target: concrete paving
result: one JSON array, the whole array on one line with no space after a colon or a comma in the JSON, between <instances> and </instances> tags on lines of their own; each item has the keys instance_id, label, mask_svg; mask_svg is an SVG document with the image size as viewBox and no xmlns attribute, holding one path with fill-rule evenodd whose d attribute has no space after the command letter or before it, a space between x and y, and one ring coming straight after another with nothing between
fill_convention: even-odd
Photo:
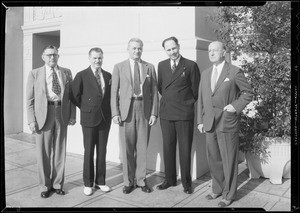
<instances>
[{"instance_id":1,"label":"concrete paving","mask_svg":"<svg viewBox=\"0 0 300 213\"><path fill-rule=\"evenodd\" d=\"M122 192L123 185L122 166L113 162L107 162L107 174L106 183L113 189L109 192L105 193L96 189L90 197L83 194L83 185L82 174L83 156L78 154L71 153L67 153L65 181L64 188L66 195L62 196L53 194L47 199L41 198L38 184L34 136L24 133L9 135L5 135L5 177L6 205L7 209L12 208L25 208L32 207L36 208L71 207L83 208L82 210L98 208L105 208L111 210L134 208L158 208L161 210L171 210L168 208L183 208L186 210L218 210L217 205L221 198L210 201L206 200L205 196L211 192L211 178L209 172L198 179L193 180L193 185L194 192L190 196L184 193L179 179L177 185L166 190L160 191L155 188L163 181L164 173L148 170L147 179L147 183L153 190L150 194L144 193L138 188L128 195ZM239 163L239 182L237 199L226 209L235 210L254 210L254 208L259 208L266 211L291 211L291 179L283 179L282 185L274 185L264 178L254 179L249 179L249 171L245 162Z\"/></svg>"}]
</instances>

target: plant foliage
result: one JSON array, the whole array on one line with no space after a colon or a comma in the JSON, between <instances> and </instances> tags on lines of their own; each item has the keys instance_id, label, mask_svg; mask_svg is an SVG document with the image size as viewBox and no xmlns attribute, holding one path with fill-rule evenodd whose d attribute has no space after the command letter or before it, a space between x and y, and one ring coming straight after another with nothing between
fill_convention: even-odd
<instances>
[{"instance_id":1,"label":"plant foliage","mask_svg":"<svg viewBox=\"0 0 300 213\"><path fill-rule=\"evenodd\" d=\"M216 27L214 30L217 35L218 39L225 43L226 47L232 54L232 60L241 60L241 67L244 71L250 84L254 90L253 109L246 108L241 116L241 135L240 150L244 152L250 151L255 154L260 154L267 155L266 149L269 144L263 139L266 137L290 137L291 101L291 7L290 2L279 2L271 1L262 6L223 7L219 7L214 15L210 16L210 19ZM250 116L249 113L256 112Z\"/></svg>"}]
</instances>

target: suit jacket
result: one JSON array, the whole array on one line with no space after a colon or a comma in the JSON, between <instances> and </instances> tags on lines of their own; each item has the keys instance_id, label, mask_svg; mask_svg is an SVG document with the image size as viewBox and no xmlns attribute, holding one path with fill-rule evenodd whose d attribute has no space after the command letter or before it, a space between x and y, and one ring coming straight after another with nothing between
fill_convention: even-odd
<instances>
[{"instance_id":1,"label":"suit jacket","mask_svg":"<svg viewBox=\"0 0 300 213\"><path fill-rule=\"evenodd\" d=\"M45 123L47 116L48 103L47 96L46 91L47 93L46 82L46 70L45 66L38 68L31 71L28 76L26 94L27 119L29 124L36 121L38 126L38 130L42 129ZM70 118L76 119L76 107L71 102L69 96L70 88L70 84L72 81L72 74L69 69L58 66L58 68L61 72L62 81L64 86L64 91L62 97L61 114L64 125L68 125Z\"/></svg>"},{"instance_id":2,"label":"suit jacket","mask_svg":"<svg viewBox=\"0 0 300 213\"><path fill-rule=\"evenodd\" d=\"M240 114L245 107L252 99L253 94L251 87L248 82L243 72L237 67L226 62L225 62L224 66L220 75L218 79L217 83L213 92L211 90L211 84L212 66L203 72L199 88L199 94L197 110L197 124L204 124L205 131L210 131L212 128L214 120L215 122L216 128L224 132L239 132L239 120ZM233 112L223 111L223 108L230 103L234 107L237 112L231 113Z\"/></svg>"},{"instance_id":3,"label":"suit jacket","mask_svg":"<svg viewBox=\"0 0 300 213\"><path fill-rule=\"evenodd\" d=\"M131 100L133 96L133 91L130 62L128 59L115 65L114 68L112 78L111 101L112 116L120 115L122 121L126 120L127 116L128 116ZM144 117L147 119L149 119L151 115L157 116L158 112L158 103L157 80L154 66L151 64L141 60L142 68L140 74L141 74L142 84L143 101Z\"/></svg>"},{"instance_id":4,"label":"suit jacket","mask_svg":"<svg viewBox=\"0 0 300 213\"><path fill-rule=\"evenodd\" d=\"M168 120L189 120L194 119L194 104L198 98L198 89L200 78L200 72L197 64L193 61L186 59L181 56L181 58L175 71L173 75L171 71L170 59L162 61L158 64L158 90L162 97L160 103L160 118Z\"/></svg>"},{"instance_id":5,"label":"suit jacket","mask_svg":"<svg viewBox=\"0 0 300 213\"><path fill-rule=\"evenodd\" d=\"M80 108L81 114L81 119L80 121L81 125L88 127L93 127L98 126L103 119L105 119L107 127L110 126L111 120L110 98L111 88L111 74L108 72L102 69L102 74L104 79L105 85L105 91L103 96L100 89L91 67L84 70L77 73L72 83L72 100L75 105Z\"/></svg>"}]
</instances>

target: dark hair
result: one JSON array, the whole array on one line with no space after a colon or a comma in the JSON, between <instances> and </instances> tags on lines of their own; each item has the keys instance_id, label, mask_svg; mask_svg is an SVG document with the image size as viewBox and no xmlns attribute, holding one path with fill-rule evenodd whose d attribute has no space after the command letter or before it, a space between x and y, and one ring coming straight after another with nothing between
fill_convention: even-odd
<instances>
[{"instance_id":1,"label":"dark hair","mask_svg":"<svg viewBox=\"0 0 300 213\"><path fill-rule=\"evenodd\" d=\"M103 54L103 52L101 48L95 47L96 48L91 48L89 52L89 57L92 51L93 53L93 51L99 53L99 52Z\"/></svg>"},{"instance_id":2,"label":"dark hair","mask_svg":"<svg viewBox=\"0 0 300 213\"><path fill-rule=\"evenodd\" d=\"M52 45L47 45L49 46L44 47L42 51L42 55L45 51L45 50L50 49L55 49L58 53L58 48L56 46Z\"/></svg>"},{"instance_id":3,"label":"dark hair","mask_svg":"<svg viewBox=\"0 0 300 213\"><path fill-rule=\"evenodd\" d=\"M179 45L178 40L176 37L172 36L172 37L167 38L162 42L162 46L164 49L165 42L171 40L172 40L176 43L177 47Z\"/></svg>"}]
</instances>

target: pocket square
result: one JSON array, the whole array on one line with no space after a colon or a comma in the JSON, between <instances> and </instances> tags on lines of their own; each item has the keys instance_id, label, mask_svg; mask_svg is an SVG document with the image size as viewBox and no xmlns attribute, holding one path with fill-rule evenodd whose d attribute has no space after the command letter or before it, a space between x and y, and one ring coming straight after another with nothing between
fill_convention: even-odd
<instances>
[{"instance_id":1,"label":"pocket square","mask_svg":"<svg viewBox=\"0 0 300 213\"><path fill-rule=\"evenodd\" d=\"M227 78L223 81L225 82L230 80L231 79Z\"/></svg>"},{"instance_id":2,"label":"pocket square","mask_svg":"<svg viewBox=\"0 0 300 213\"><path fill-rule=\"evenodd\" d=\"M185 77L185 73L184 71L181 75L181 77Z\"/></svg>"}]
</instances>

